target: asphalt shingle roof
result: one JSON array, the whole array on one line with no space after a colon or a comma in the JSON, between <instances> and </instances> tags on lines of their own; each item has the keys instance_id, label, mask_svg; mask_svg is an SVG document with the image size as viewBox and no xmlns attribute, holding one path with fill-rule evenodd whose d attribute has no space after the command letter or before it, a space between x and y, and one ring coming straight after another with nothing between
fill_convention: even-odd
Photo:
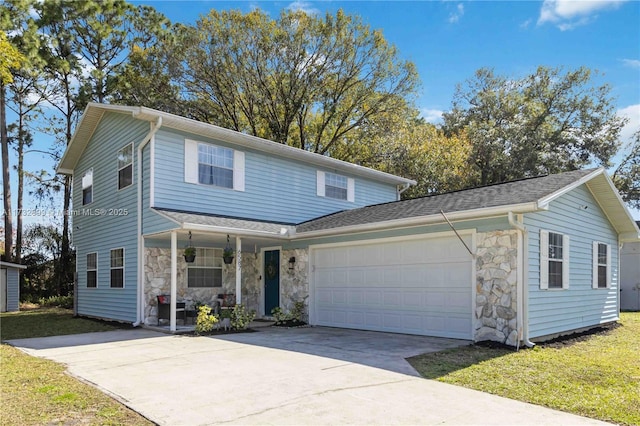
<instances>
[{"instance_id":1,"label":"asphalt shingle roof","mask_svg":"<svg viewBox=\"0 0 640 426\"><path fill-rule=\"evenodd\" d=\"M534 202L563 188L591 173L597 169L586 169L526 179L442 194L363 207L339 212L308 221L300 224L296 227L296 231L300 233L336 228L439 214L441 210L448 213Z\"/></svg>"}]
</instances>

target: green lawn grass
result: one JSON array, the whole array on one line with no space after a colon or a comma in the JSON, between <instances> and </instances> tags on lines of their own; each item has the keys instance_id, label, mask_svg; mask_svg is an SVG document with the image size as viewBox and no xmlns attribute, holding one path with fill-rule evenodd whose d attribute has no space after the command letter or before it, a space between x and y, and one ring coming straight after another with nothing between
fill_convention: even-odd
<instances>
[{"instance_id":1,"label":"green lawn grass","mask_svg":"<svg viewBox=\"0 0 640 426\"><path fill-rule=\"evenodd\" d=\"M121 324L85 318L74 318L71 310L54 307L26 310L18 312L10 312L0 314L0 340L4 340L74 334L114 330L120 328L129 326Z\"/></svg>"},{"instance_id":2,"label":"green lawn grass","mask_svg":"<svg viewBox=\"0 0 640 426\"><path fill-rule=\"evenodd\" d=\"M97 389L66 374L64 366L51 361L30 356L6 344L1 344L0 349L0 425L41 425L45 424L86 425L153 425L148 420L113 399ZM113 330L122 326L88 319L74 318L71 311L58 308L45 308L25 311L0 314L0 335L3 340Z\"/></svg>"},{"instance_id":3,"label":"green lawn grass","mask_svg":"<svg viewBox=\"0 0 640 426\"><path fill-rule=\"evenodd\" d=\"M606 333L596 334L577 340L573 343L542 345L518 351L477 346L471 346L423 355L408 360L423 377L437 380L584 416L620 424L640 425L640 313L622 313L619 327Z\"/></svg>"}]
</instances>

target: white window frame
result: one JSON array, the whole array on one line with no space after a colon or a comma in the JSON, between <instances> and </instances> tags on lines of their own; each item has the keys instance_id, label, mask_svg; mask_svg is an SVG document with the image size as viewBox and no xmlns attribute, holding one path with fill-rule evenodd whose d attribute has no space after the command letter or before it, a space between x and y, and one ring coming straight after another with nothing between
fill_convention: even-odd
<instances>
[{"instance_id":1,"label":"white window frame","mask_svg":"<svg viewBox=\"0 0 640 426\"><path fill-rule=\"evenodd\" d=\"M592 287L595 289L607 289L611 287L611 245L597 241L593 241L592 264L593 264L592 283ZM599 285L599 266L606 266L606 284L604 288ZM599 246L602 245L606 247L606 264L599 263Z\"/></svg>"},{"instance_id":2,"label":"white window frame","mask_svg":"<svg viewBox=\"0 0 640 426\"><path fill-rule=\"evenodd\" d=\"M110 250L110 254L109 259L110 264L109 287L113 289L124 289L125 287L126 276L125 273L125 262L126 256L124 247L115 248ZM113 270L118 270L118 269L122 270L122 287L114 287L111 274ZM112 261L112 252L117 250L122 250L122 266L113 266Z\"/></svg>"},{"instance_id":3,"label":"white window frame","mask_svg":"<svg viewBox=\"0 0 640 426\"><path fill-rule=\"evenodd\" d=\"M117 166L117 187L118 191L123 190L133 185L134 169L133 161L134 155L134 143L129 143L123 147L119 150L118 150L116 162ZM120 172L128 167L130 167L131 171L131 180L129 184L125 186L120 186ZM131 148L131 153L130 162L125 164L124 166L120 167L120 158L121 152L127 148Z\"/></svg>"},{"instance_id":4,"label":"white window frame","mask_svg":"<svg viewBox=\"0 0 640 426\"><path fill-rule=\"evenodd\" d=\"M93 168L89 168L84 172L82 176L81 187L82 188L81 195L81 201L83 206L91 204L94 200L93 193ZM85 203L85 190L90 188L91 197L90 201Z\"/></svg>"},{"instance_id":5,"label":"white window frame","mask_svg":"<svg viewBox=\"0 0 640 426\"><path fill-rule=\"evenodd\" d=\"M86 282L85 284L86 288L91 288L89 289L98 288L98 253L96 252L90 252L86 254ZM90 272L95 272L96 279L95 282L95 286L89 286L88 283L88 273ZM90 268L89 265L89 256L91 255L95 255L95 264L94 268Z\"/></svg>"},{"instance_id":6,"label":"white window frame","mask_svg":"<svg viewBox=\"0 0 640 426\"><path fill-rule=\"evenodd\" d=\"M218 288L222 288L223 259L222 258L223 250L218 248L214 248L196 247L196 255L194 263L187 264L186 285L187 288L209 288L213 289ZM189 275L192 270L197 270L200 269L220 270L220 285L206 286L191 286L190 284ZM211 257L214 261L212 266L197 265L198 261L207 257L206 253L212 253Z\"/></svg>"},{"instance_id":7,"label":"white window frame","mask_svg":"<svg viewBox=\"0 0 640 426\"><path fill-rule=\"evenodd\" d=\"M549 290L561 290L569 288L570 270L570 239L568 235L553 231L540 230L540 289ZM549 287L549 261L560 262L562 265L562 287ZM549 259L549 233L557 234L562 236L562 259Z\"/></svg>"},{"instance_id":8,"label":"white window frame","mask_svg":"<svg viewBox=\"0 0 640 426\"><path fill-rule=\"evenodd\" d=\"M184 168L184 176L185 182L211 187L223 189L232 189L236 191L245 191L245 153L234 149L205 142L187 139L185 139L185 148L184 157L185 161ZM209 184L203 184L199 183L199 172L198 144L202 144L231 150L233 153L233 188L229 188L222 186L217 186Z\"/></svg>"},{"instance_id":9,"label":"white window frame","mask_svg":"<svg viewBox=\"0 0 640 426\"><path fill-rule=\"evenodd\" d=\"M327 172L318 170L317 173L317 196L328 198L335 200L342 201L355 202L355 179L336 173ZM336 198L331 197L327 195L326 191L327 183L327 175L332 175L341 177L347 179L347 195L346 199Z\"/></svg>"}]
</instances>

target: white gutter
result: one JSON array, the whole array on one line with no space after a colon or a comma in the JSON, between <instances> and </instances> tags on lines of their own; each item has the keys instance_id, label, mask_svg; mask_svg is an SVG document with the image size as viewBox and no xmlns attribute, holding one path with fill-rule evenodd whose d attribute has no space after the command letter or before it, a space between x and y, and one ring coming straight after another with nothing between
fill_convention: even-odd
<instances>
[{"instance_id":1,"label":"white gutter","mask_svg":"<svg viewBox=\"0 0 640 426\"><path fill-rule=\"evenodd\" d=\"M528 259L526 247L528 246L528 232L523 223L515 220L513 212L508 212L508 218L509 224L518 231L517 238L517 284L517 313L518 345L521 339L527 347L532 347L536 345L528 339L528 293L524 281L527 274L527 261Z\"/></svg>"},{"instance_id":2,"label":"white gutter","mask_svg":"<svg viewBox=\"0 0 640 426\"><path fill-rule=\"evenodd\" d=\"M181 229L184 229L194 231L202 231L236 235L237 236L241 236L266 237L285 240L290 239L295 233L288 227L282 227L280 232L265 231L253 230L220 226L207 225L188 223L181 223Z\"/></svg>"},{"instance_id":3,"label":"white gutter","mask_svg":"<svg viewBox=\"0 0 640 426\"><path fill-rule=\"evenodd\" d=\"M381 222L348 226L304 232L297 231L296 238L300 239L307 238L321 237L347 233L354 233L381 230L392 228L417 226L443 222L440 213L432 215L398 219ZM538 211L537 202L527 203L487 208L484 208L448 213L447 217L452 221L469 220L506 215L510 212L519 213Z\"/></svg>"},{"instance_id":4,"label":"white gutter","mask_svg":"<svg viewBox=\"0 0 640 426\"><path fill-rule=\"evenodd\" d=\"M142 229L142 213L143 205L142 182L142 155L144 147L148 144L162 125L162 117L158 116L155 124L150 130L148 134L144 137L137 150L137 223L138 245L138 284L137 288L136 321L133 325L135 327L139 326L143 321L144 309L143 301L144 279L144 239ZM139 114L133 111L132 116L135 117Z\"/></svg>"}]
</instances>

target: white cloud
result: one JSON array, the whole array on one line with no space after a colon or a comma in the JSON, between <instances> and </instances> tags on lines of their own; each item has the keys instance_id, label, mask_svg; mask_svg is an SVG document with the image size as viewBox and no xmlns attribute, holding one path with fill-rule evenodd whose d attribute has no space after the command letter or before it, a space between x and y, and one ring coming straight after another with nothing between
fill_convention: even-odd
<instances>
[{"instance_id":1,"label":"white cloud","mask_svg":"<svg viewBox=\"0 0 640 426\"><path fill-rule=\"evenodd\" d=\"M460 3L456 5L456 10L449 15L448 23L457 23L464 14L464 4Z\"/></svg>"},{"instance_id":2,"label":"white cloud","mask_svg":"<svg viewBox=\"0 0 640 426\"><path fill-rule=\"evenodd\" d=\"M420 108L420 116L428 122L434 124L438 124L442 122L443 111L436 109Z\"/></svg>"},{"instance_id":3,"label":"white cloud","mask_svg":"<svg viewBox=\"0 0 640 426\"><path fill-rule=\"evenodd\" d=\"M527 19L527 20L521 23L520 26L521 29L527 29L530 25L532 21L532 19Z\"/></svg>"},{"instance_id":4,"label":"white cloud","mask_svg":"<svg viewBox=\"0 0 640 426\"><path fill-rule=\"evenodd\" d=\"M539 18L536 24L541 25L548 22L556 25L562 31L570 30L578 26L585 25L593 21L596 17L598 11L617 8L627 0L545 0L541 8Z\"/></svg>"},{"instance_id":5,"label":"white cloud","mask_svg":"<svg viewBox=\"0 0 640 426\"><path fill-rule=\"evenodd\" d=\"M312 6L311 2L300 0L291 3L285 8L292 11L302 11L310 15L316 15L320 14L320 10Z\"/></svg>"},{"instance_id":6,"label":"white cloud","mask_svg":"<svg viewBox=\"0 0 640 426\"><path fill-rule=\"evenodd\" d=\"M640 130L640 104L634 104L618 110L617 113L620 116L627 117L628 121L621 131L620 138L623 143L626 143L632 140L633 134L639 130Z\"/></svg>"},{"instance_id":7,"label":"white cloud","mask_svg":"<svg viewBox=\"0 0 640 426\"><path fill-rule=\"evenodd\" d=\"M622 62L625 63L623 64L632 68L640 69L640 60L634 59L622 59Z\"/></svg>"}]
</instances>

